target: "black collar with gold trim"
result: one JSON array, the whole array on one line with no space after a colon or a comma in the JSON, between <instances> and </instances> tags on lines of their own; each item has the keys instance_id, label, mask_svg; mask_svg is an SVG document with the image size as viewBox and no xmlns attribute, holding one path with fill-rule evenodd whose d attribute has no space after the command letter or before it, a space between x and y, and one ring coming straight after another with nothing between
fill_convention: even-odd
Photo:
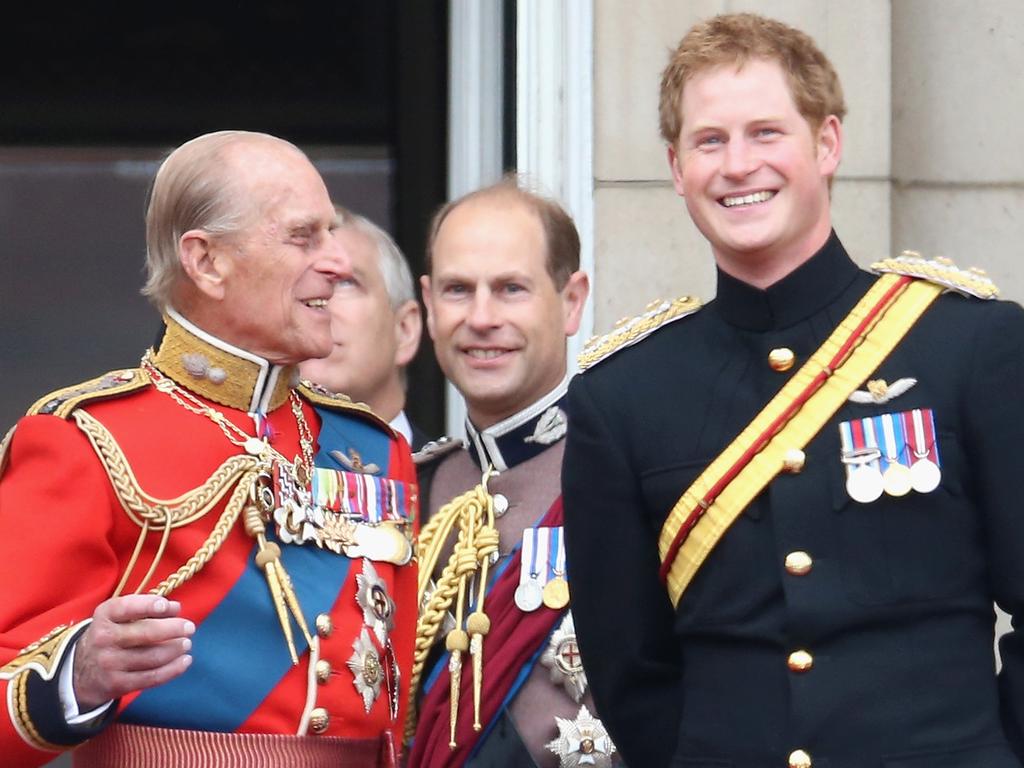
<instances>
[{"instance_id":1,"label":"black collar with gold trim","mask_svg":"<svg viewBox=\"0 0 1024 768\"><path fill-rule=\"evenodd\" d=\"M295 366L275 365L264 359L230 344L200 329L171 308L167 308L164 319L166 326L151 360L157 369L180 385L204 398L226 406L251 413L268 413L286 402L290 391L297 383L297 370Z\"/></svg>"},{"instance_id":2,"label":"black collar with gold trim","mask_svg":"<svg viewBox=\"0 0 1024 768\"><path fill-rule=\"evenodd\" d=\"M483 470L488 464L498 471L504 471L538 455L565 436L568 421L565 408L568 377L561 382L557 388L527 408L483 430L477 430L468 418L466 422L467 446L471 458Z\"/></svg>"}]
</instances>

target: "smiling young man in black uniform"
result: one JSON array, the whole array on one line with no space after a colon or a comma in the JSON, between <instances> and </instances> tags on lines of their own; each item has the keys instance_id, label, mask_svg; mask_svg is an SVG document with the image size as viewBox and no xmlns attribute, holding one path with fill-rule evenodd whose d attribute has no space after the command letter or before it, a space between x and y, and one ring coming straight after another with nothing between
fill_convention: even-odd
<instances>
[{"instance_id":1,"label":"smiling young man in black uniform","mask_svg":"<svg viewBox=\"0 0 1024 768\"><path fill-rule=\"evenodd\" d=\"M715 254L718 296L702 309L690 299L659 306L587 348L568 396L574 427L568 434L563 473L568 568L579 641L596 704L627 764L640 766L842 768L1018 768L1022 751L1022 649L1015 632L1001 639L1002 669L997 678L993 656L993 602L1016 615L1024 598L1024 535L1018 492L1024 457L1016 447L1024 428L1024 314L1016 304L991 301L996 289L981 274L909 255L876 263L871 274L856 267L832 229L829 188L842 152L845 107L837 75L810 37L783 24L746 13L703 21L684 36L662 77L661 123L675 186Z\"/></svg>"}]
</instances>

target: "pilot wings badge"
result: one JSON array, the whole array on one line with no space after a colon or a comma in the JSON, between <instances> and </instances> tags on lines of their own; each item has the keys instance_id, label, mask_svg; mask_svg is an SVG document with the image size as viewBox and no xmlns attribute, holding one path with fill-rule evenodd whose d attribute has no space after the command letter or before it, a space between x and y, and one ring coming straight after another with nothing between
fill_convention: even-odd
<instances>
[{"instance_id":1,"label":"pilot wings badge","mask_svg":"<svg viewBox=\"0 0 1024 768\"><path fill-rule=\"evenodd\" d=\"M869 380L866 385L866 390L857 390L849 395L849 401L858 404L873 405L879 405L887 403L903 394L916 385L917 380L913 378L901 378L889 385L884 379Z\"/></svg>"}]
</instances>

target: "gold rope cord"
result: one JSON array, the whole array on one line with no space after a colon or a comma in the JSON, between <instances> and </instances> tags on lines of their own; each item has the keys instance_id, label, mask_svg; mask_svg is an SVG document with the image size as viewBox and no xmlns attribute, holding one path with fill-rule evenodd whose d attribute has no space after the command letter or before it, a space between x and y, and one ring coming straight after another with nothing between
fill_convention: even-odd
<instances>
[{"instance_id":1,"label":"gold rope cord","mask_svg":"<svg viewBox=\"0 0 1024 768\"><path fill-rule=\"evenodd\" d=\"M151 591L166 596L201 570L221 545L239 515L250 485L257 473L259 459L246 455L232 456L222 464L204 484L173 499L159 499L142 490L123 452L113 436L99 421L83 410L76 410L73 415L78 426L85 433L97 454L126 514L141 530L133 552L114 594L121 594L137 564L144 542L150 531L162 531L158 549L145 575L140 581L136 591L141 591L152 577L165 551L171 529L189 524L206 515L224 496L234 483L234 491L220 519L204 543L191 558L172 575Z\"/></svg>"},{"instance_id":2,"label":"gold rope cord","mask_svg":"<svg viewBox=\"0 0 1024 768\"><path fill-rule=\"evenodd\" d=\"M165 596L186 582L198 573L213 556L220 547L237 520L249 495L249 488L257 473L251 472L243 476L236 486L219 520L203 544L190 559L175 572L165 579L150 592Z\"/></svg>"},{"instance_id":3,"label":"gold rope cord","mask_svg":"<svg viewBox=\"0 0 1024 768\"><path fill-rule=\"evenodd\" d=\"M149 568L136 589L141 592L153 576L166 550L171 530L199 520L217 505L233 485L233 490L218 521L203 543L189 559L149 592L166 596L195 576L216 554L247 506L245 530L258 541L259 549L255 561L265 574L293 663L298 663L288 612L294 617L309 645L313 642L288 573L279 561L280 551L276 543L268 542L264 535L266 523L272 513L272 506L261 510L252 504L259 498L259 484L270 477L271 464L267 458L242 454L229 457L201 486L172 499L159 499L142 490L125 455L111 433L100 422L83 410L76 410L73 415L79 428L86 434L98 456L122 506L128 516L141 530L133 552L114 594L121 594L137 564L145 541L151 531L161 531L160 541ZM293 407L299 426L303 453L312 465L310 432L293 396Z\"/></svg>"},{"instance_id":4,"label":"gold rope cord","mask_svg":"<svg viewBox=\"0 0 1024 768\"><path fill-rule=\"evenodd\" d=\"M242 475L258 466L259 458L247 455L236 455L229 458L200 486L172 499L160 499L146 493L139 485L122 450L108 430L96 419L83 410L76 410L73 415L80 429L86 434L98 455L123 507L131 520L141 527L146 520L154 529L164 526L179 527L198 520L211 510Z\"/></svg>"},{"instance_id":5,"label":"gold rope cord","mask_svg":"<svg viewBox=\"0 0 1024 768\"><path fill-rule=\"evenodd\" d=\"M420 570L419 577L418 604L423 606L418 621L409 693L410 703L406 729L406 741L413 737L417 720L415 706L419 684L426 661L443 624L446 613L460 594L464 596L470 579L482 565L498 548L498 534L493 525L493 502L486 488L486 481L490 474L490 469L480 484L443 506L421 530L417 543L417 558ZM457 525L458 533L453 550L438 580L437 586L424 606L427 585L445 546ZM467 633L462 629L461 614L455 627L449 634L447 645L469 645ZM475 616L483 616L480 605L471 618L478 635L483 621ZM457 712L457 701L454 696L450 706ZM454 685L457 676L454 672L451 678Z\"/></svg>"},{"instance_id":6,"label":"gold rope cord","mask_svg":"<svg viewBox=\"0 0 1024 768\"><path fill-rule=\"evenodd\" d=\"M148 523L144 522L142 526L130 559L120 580L111 597L116 597L121 595L124 589L141 553L143 546L148 534ZM140 591L144 585L143 581L138 588ZM168 526L166 530L170 530Z\"/></svg>"}]
</instances>

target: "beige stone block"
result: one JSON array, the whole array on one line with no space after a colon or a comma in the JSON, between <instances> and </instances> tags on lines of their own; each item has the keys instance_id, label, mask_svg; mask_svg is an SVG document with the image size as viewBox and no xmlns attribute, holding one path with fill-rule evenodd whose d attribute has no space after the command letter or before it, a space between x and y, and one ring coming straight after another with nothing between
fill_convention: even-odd
<instances>
[{"instance_id":1,"label":"beige stone block","mask_svg":"<svg viewBox=\"0 0 1024 768\"><path fill-rule=\"evenodd\" d=\"M890 171L891 79L890 0L862 0L856 3L838 0L735 0L729 3L729 11L746 11L764 14L798 28L811 36L833 64L843 86L848 115L844 122L845 141L843 162L840 169L840 177L887 177Z\"/></svg>"},{"instance_id":2,"label":"beige stone block","mask_svg":"<svg viewBox=\"0 0 1024 768\"><path fill-rule=\"evenodd\" d=\"M883 181L837 179L833 189L833 199L832 208L833 226L847 250L858 264L865 266L891 254L891 234L890 218L891 202L890 183Z\"/></svg>"},{"instance_id":3,"label":"beige stone block","mask_svg":"<svg viewBox=\"0 0 1024 768\"><path fill-rule=\"evenodd\" d=\"M1021 244L1024 240L1024 190L1017 188L910 188L895 188L893 195L893 243L896 250L908 249L917 250L927 257L946 256L962 267L977 267L985 269L999 287L1004 298L1024 302L1024 272L1021 268Z\"/></svg>"},{"instance_id":4,"label":"beige stone block","mask_svg":"<svg viewBox=\"0 0 1024 768\"><path fill-rule=\"evenodd\" d=\"M594 333L608 332L618 319L641 313L650 301L689 294L711 299L715 289L713 258L707 242L692 223L684 202L668 184L638 184L599 187L595 193L594 270Z\"/></svg>"},{"instance_id":5,"label":"beige stone block","mask_svg":"<svg viewBox=\"0 0 1024 768\"><path fill-rule=\"evenodd\" d=\"M1019 73L1024 67L1024 4L1017 0L989 0L985 2L935 2L931 0L903 0L893 4L893 164L895 177L903 181L994 183L1018 182L1024 179L1024 154L1020 150L1021 124L1024 119L1024 88L1019 87Z\"/></svg>"},{"instance_id":6,"label":"beige stone block","mask_svg":"<svg viewBox=\"0 0 1024 768\"><path fill-rule=\"evenodd\" d=\"M661 73L667 63L669 54L689 28L698 20L725 11L725 0L694 0L684 3L674 0L647 0L625 3L614 0L594 0L594 174L597 179L617 181L668 180L670 176L664 146L658 131L658 102Z\"/></svg>"},{"instance_id":7,"label":"beige stone block","mask_svg":"<svg viewBox=\"0 0 1024 768\"><path fill-rule=\"evenodd\" d=\"M887 0L862 0L856 3L832 0L824 5L828 8L826 33L820 41L837 72L843 87L847 111L844 121L844 155L838 176L846 178L889 178L891 171L891 55L891 3Z\"/></svg>"},{"instance_id":8,"label":"beige stone block","mask_svg":"<svg viewBox=\"0 0 1024 768\"><path fill-rule=\"evenodd\" d=\"M669 176L664 147L657 130L657 104L660 75L670 51L695 21L721 12L749 11L767 14L798 27L812 35L836 66L845 90L849 113L845 126L847 141L841 177L885 177L889 175L890 115L889 1L868 0L855 4L833 0L732 0L700 0L683 4L673 0L646 0L637 4L595 0L594 147L594 173L599 180L622 181L667 180Z\"/></svg>"}]
</instances>

